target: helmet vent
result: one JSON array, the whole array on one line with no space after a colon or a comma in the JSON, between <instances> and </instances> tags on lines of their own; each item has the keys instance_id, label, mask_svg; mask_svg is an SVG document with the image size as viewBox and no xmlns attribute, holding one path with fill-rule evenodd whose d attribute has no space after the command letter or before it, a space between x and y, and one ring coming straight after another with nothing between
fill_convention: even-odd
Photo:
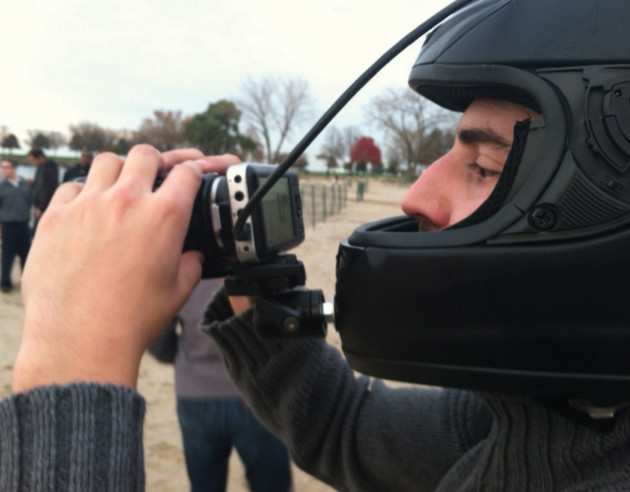
<instances>
[{"instance_id":1,"label":"helmet vent","mask_svg":"<svg viewBox=\"0 0 630 492\"><path fill-rule=\"evenodd\" d=\"M588 146L594 154L601 156L616 172L625 173L630 169L630 83L628 70L622 71L622 76L615 72L610 75L608 71L603 69L599 72L592 71L587 73L586 77L590 79L587 101L587 127L590 137L587 141Z\"/></svg>"},{"instance_id":2,"label":"helmet vent","mask_svg":"<svg viewBox=\"0 0 630 492\"><path fill-rule=\"evenodd\" d=\"M611 220L615 219L627 213L628 210L611 201L597 189L587 184L583 178L577 176L572 182L568 191L558 204L561 210L561 221L557 228L559 230L573 229L595 225Z\"/></svg>"}]
</instances>

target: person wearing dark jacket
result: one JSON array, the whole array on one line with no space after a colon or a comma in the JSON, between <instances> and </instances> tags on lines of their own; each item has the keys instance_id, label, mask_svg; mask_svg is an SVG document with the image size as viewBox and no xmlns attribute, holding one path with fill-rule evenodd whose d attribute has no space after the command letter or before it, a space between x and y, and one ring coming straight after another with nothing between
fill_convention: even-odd
<instances>
[{"instance_id":1,"label":"person wearing dark jacket","mask_svg":"<svg viewBox=\"0 0 630 492\"><path fill-rule=\"evenodd\" d=\"M34 231L41 216L46 209L59 183L59 176L58 167L55 161L48 159L42 150L38 148L32 148L28 154L29 159L33 165L38 166L33 184L33 194L35 210L35 220Z\"/></svg>"},{"instance_id":2,"label":"person wearing dark jacket","mask_svg":"<svg viewBox=\"0 0 630 492\"><path fill-rule=\"evenodd\" d=\"M2 160L1 164L2 178L0 182L0 227L2 232L1 275L0 288L4 293L12 290L11 271L15 256L19 257L23 270L30 245L30 231L29 226L30 214L33 198L31 187L26 181L17 175L17 164L10 160Z\"/></svg>"},{"instance_id":3,"label":"person wearing dark jacket","mask_svg":"<svg viewBox=\"0 0 630 492\"><path fill-rule=\"evenodd\" d=\"M70 168L66 170L63 176L63 182L71 181L75 179L87 176L93 159L93 155L91 151L87 150L82 150L80 157L79 162Z\"/></svg>"}]
</instances>

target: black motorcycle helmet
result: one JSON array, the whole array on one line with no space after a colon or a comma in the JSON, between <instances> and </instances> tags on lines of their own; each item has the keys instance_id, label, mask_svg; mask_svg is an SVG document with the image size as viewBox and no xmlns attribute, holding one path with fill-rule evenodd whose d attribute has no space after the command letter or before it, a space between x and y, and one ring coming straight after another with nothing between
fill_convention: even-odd
<instances>
[{"instance_id":1,"label":"black motorcycle helmet","mask_svg":"<svg viewBox=\"0 0 630 492\"><path fill-rule=\"evenodd\" d=\"M542 116L516 126L513 148L495 190L481 207L463 222L439 232L419 232L416 220L400 216L360 227L339 246L334 316L345 354L353 369L383 378L443 386L587 400L606 405L630 400L630 130L630 4L625 0L478 0L455 14L430 33L410 74L409 85L421 95L448 109L463 111L474 98L494 98L516 102L533 109Z\"/></svg>"}]
</instances>

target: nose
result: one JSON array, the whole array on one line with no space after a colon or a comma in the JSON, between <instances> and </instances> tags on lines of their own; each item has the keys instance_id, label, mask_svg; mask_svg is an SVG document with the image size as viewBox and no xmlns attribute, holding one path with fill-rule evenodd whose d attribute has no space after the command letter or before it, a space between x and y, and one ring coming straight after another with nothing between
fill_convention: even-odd
<instances>
[{"instance_id":1,"label":"nose","mask_svg":"<svg viewBox=\"0 0 630 492\"><path fill-rule=\"evenodd\" d=\"M453 199L456 195L455 182L450 171L452 157L447 153L428 167L413 184L408 190L401 201L401 207L404 213L420 221L422 230L441 230L453 224Z\"/></svg>"}]
</instances>

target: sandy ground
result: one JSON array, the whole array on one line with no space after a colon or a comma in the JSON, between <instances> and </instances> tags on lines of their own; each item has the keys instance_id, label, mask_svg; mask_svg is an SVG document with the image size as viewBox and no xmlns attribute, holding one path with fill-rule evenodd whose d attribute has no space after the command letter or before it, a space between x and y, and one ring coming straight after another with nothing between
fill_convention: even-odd
<instances>
[{"instance_id":1,"label":"sandy ground","mask_svg":"<svg viewBox=\"0 0 630 492\"><path fill-rule=\"evenodd\" d=\"M158 363L148 354L142 361L138 389L147 401L147 414L145 422L145 455L147 491L183 491L189 488L176 413L172 367ZM349 189L347 207L336 215L308 230L306 241L293 251L305 264L307 275L307 287L323 289L327 301L334 295L334 281L335 257L340 240L348 236L358 225L383 218L401 214L399 204L405 189L395 184L369 180L363 202L355 202L356 182ZM14 292L0 295L0 398L10 394L13 363L20 341L24 314L19 292L20 272L16 261L13 271ZM333 490L294 466L294 488L296 492L320 492ZM228 492L239 492L248 490L243 468L237 455L234 451L231 456ZM328 342L339 347L339 339L333 327L329 326Z\"/></svg>"}]
</instances>

